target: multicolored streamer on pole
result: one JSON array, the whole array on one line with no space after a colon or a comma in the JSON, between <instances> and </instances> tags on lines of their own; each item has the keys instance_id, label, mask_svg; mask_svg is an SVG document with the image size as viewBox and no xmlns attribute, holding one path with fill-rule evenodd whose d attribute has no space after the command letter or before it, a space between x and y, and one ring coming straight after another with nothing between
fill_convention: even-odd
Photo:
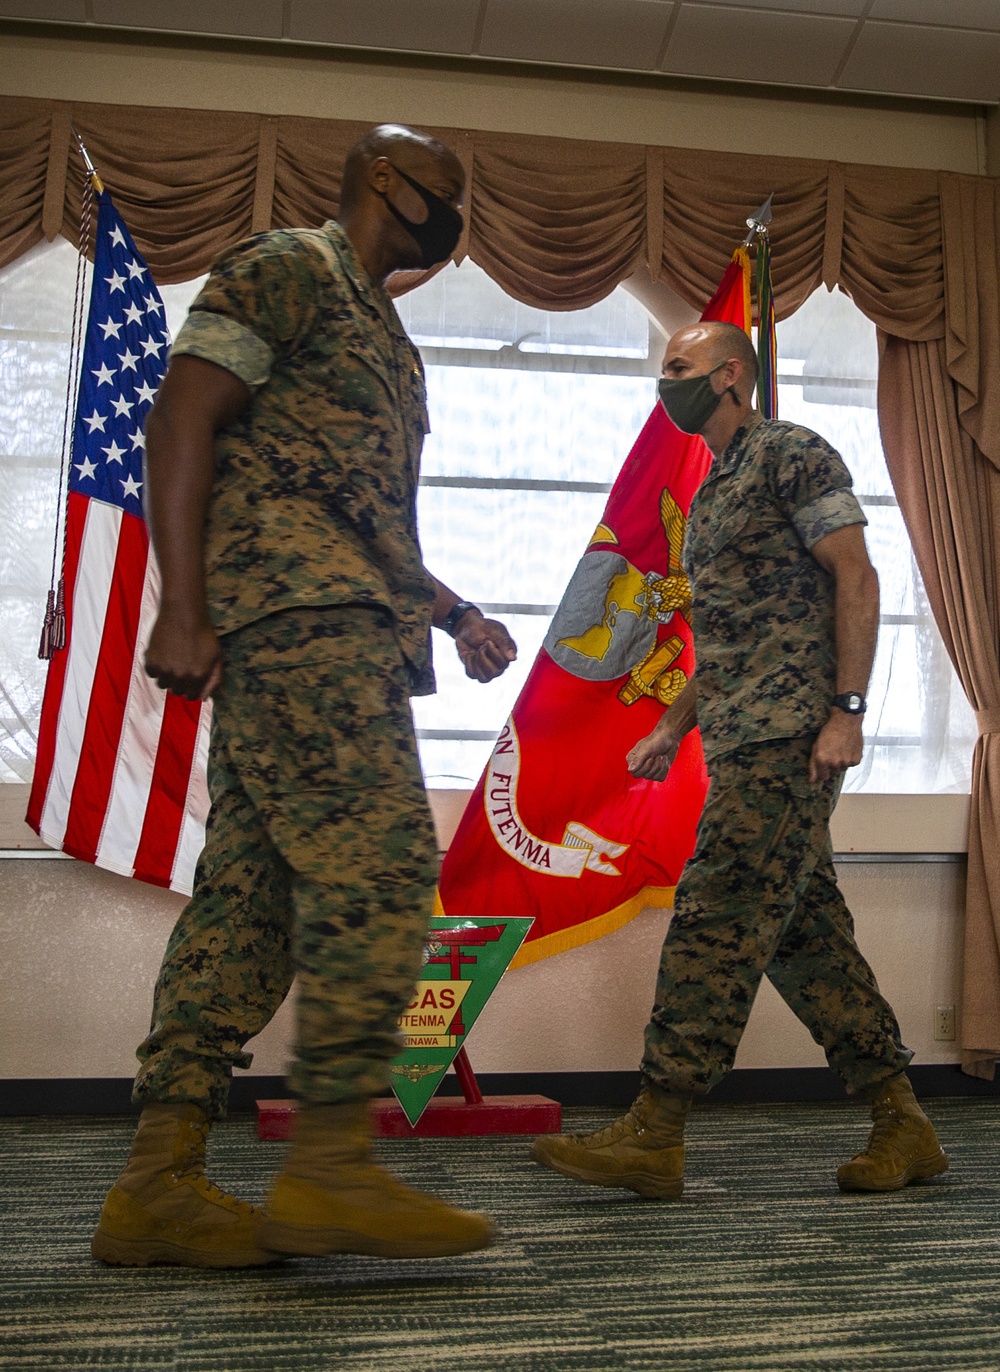
<instances>
[{"instance_id":1,"label":"multicolored streamer on pole","mask_svg":"<svg viewBox=\"0 0 1000 1372\"><path fill-rule=\"evenodd\" d=\"M739 268L742 286L743 317L740 325L752 340L753 315L752 310L752 290L751 286L752 270L749 253L746 246L741 245L735 249L730 262ZM713 317L707 310L705 317L709 318ZM718 298L718 294L713 301Z\"/></svg>"},{"instance_id":2,"label":"multicolored streamer on pole","mask_svg":"<svg viewBox=\"0 0 1000 1372\"><path fill-rule=\"evenodd\" d=\"M768 227L772 218L772 193L746 221L749 231L741 247L748 261L748 251L752 244L756 247L756 278L758 317L758 376L757 389L758 407L766 419L777 419L777 375L774 303L771 281Z\"/></svg>"},{"instance_id":3,"label":"multicolored streamer on pole","mask_svg":"<svg viewBox=\"0 0 1000 1372\"><path fill-rule=\"evenodd\" d=\"M778 403L775 318L770 266L770 250L767 229L763 227L756 230L756 273L758 316L758 340L757 345L759 370L757 388L758 406L766 419L777 419Z\"/></svg>"}]
</instances>

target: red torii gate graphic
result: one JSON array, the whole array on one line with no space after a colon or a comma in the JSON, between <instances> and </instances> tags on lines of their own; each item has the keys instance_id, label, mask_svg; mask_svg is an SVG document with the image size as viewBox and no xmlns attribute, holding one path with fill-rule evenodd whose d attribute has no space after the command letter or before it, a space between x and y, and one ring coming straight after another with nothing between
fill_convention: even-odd
<instances>
[{"instance_id":1,"label":"red torii gate graphic","mask_svg":"<svg viewBox=\"0 0 1000 1372\"><path fill-rule=\"evenodd\" d=\"M498 941L506 931L504 925L494 925L461 929L434 931L428 941L428 964L448 964L451 980L461 980L461 969L463 964L475 964L478 959L476 954L463 954L462 947L481 947L490 942ZM448 1034L464 1035L465 1031L460 1005L448 1029ZM448 951L444 953L436 953L431 950L441 946L447 947Z\"/></svg>"}]
</instances>

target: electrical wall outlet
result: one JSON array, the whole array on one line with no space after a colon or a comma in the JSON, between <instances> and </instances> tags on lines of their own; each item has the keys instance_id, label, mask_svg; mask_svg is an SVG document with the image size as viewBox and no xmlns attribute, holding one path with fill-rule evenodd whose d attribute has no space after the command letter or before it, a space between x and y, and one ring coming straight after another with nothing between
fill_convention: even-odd
<instances>
[{"instance_id":1,"label":"electrical wall outlet","mask_svg":"<svg viewBox=\"0 0 1000 1372\"><path fill-rule=\"evenodd\" d=\"M956 1037L956 1028L955 1007L951 1005L940 1005L935 1008L934 1025L934 1038L938 1041L954 1041Z\"/></svg>"}]
</instances>

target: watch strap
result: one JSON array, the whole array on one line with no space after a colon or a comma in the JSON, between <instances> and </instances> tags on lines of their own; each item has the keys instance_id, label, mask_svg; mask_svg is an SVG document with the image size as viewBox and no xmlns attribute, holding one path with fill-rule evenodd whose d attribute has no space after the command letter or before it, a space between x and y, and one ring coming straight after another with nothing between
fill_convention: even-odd
<instances>
[{"instance_id":1,"label":"watch strap","mask_svg":"<svg viewBox=\"0 0 1000 1372\"><path fill-rule=\"evenodd\" d=\"M466 601L457 601L446 614L441 626L451 637L455 637L459 623L466 613L472 610L482 613L474 603Z\"/></svg>"},{"instance_id":2,"label":"watch strap","mask_svg":"<svg viewBox=\"0 0 1000 1372\"><path fill-rule=\"evenodd\" d=\"M866 698L857 692L845 692L834 696L832 702L833 706L848 714L855 715L861 715L865 713L867 706Z\"/></svg>"}]
</instances>

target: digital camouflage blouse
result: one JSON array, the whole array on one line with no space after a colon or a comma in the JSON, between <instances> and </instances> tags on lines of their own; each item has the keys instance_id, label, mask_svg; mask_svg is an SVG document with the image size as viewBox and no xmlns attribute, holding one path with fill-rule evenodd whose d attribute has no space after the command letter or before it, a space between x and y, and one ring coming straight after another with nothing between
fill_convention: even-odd
<instances>
[{"instance_id":1,"label":"digital camouflage blouse","mask_svg":"<svg viewBox=\"0 0 1000 1372\"><path fill-rule=\"evenodd\" d=\"M809 552L823 537L847 525L867 523L853 491L850 474L838 453L820 435L788 422L760 420L755 414L736 434L712 467L690 506L683 561L693 589L692 613L698 687L698 714L706 759L752 743L817 734L827 718L835 688L836 665L833 579Z\"/></svg>"},{"instance_id":2,"label":"digital camouflage blouse","mask_svg":"<svg viewBox=\"0 0 1000 1372\"><path fill-rule=\"evenodd\" d=\"M205 534L209 611L218 630L224 634L284 608L372 602L390 610L416 695L434 690L429 633L435 585L422 563L416 524L416 498L422 442L428 427L422 364L386 292L367 275L346 233L332 220L318 230L273 231L248 239L219 256L178 337L172 352L204 358L233 372L254 392L251 405L215 439L216 469Z\"/></svg>"}]
</instances>

